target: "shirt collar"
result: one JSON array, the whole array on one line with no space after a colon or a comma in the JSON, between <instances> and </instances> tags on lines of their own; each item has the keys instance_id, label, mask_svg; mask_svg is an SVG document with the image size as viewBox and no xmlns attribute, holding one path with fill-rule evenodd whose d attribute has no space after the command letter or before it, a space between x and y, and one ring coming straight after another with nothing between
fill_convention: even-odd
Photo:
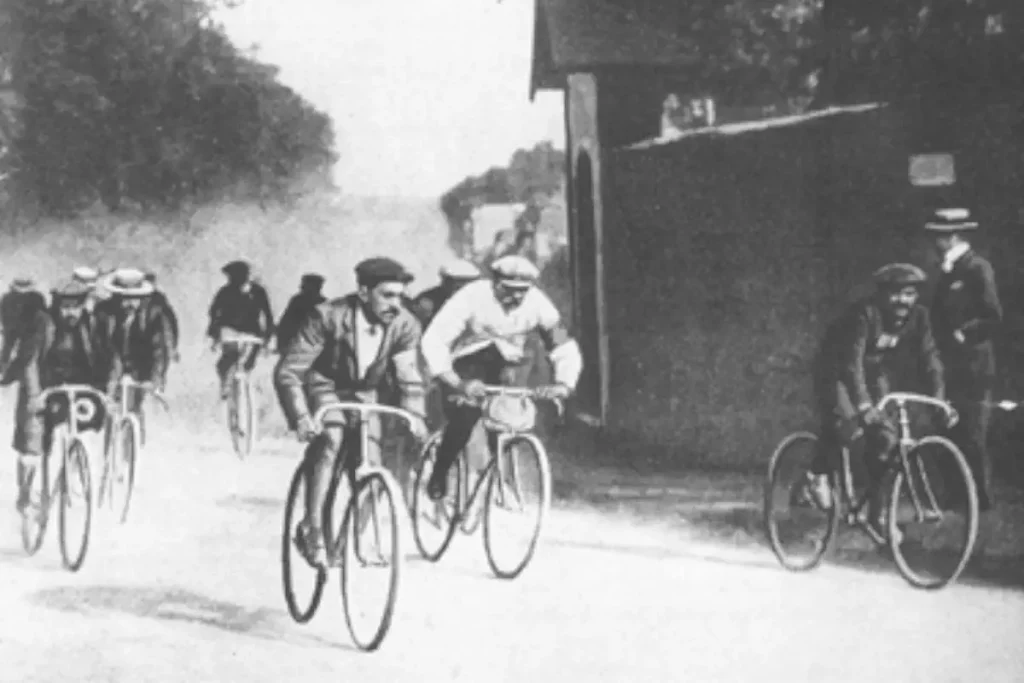
<instances>
[{"instance_id":1,"label":"shirt collar","mask_svg":"<svg viewBox=\"0 0 1024 683\"><path fill-rule=\"evenodd\" d=\"M949 249L945 254L942 266L942 270L947 273L951 272L954 264L970 250L970 243L962 242Z\"/></svg>"}]
</instances>

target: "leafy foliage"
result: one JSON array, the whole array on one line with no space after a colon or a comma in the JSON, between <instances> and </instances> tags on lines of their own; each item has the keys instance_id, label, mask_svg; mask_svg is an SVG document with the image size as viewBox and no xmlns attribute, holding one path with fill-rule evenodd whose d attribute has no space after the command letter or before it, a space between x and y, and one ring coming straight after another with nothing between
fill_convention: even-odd
<instances>
[{"instance_id":1,"label":"leafy foliage","mask_svg":"<svg viewBox=\"0 0 1024 683\"><path fill-rule=\"evenodd\" d=\"M19 40L11 54L13 80L22 104L21 124L14 145L19 167L19 181L34 194L44 211L69 215L99 198L112 210L128 200L145 205L174 206L189 198L201 198L224 188L245 184L262 195L282 188L290 180L306 172L327 167L335 161L333 128L330 119L276 79L277 69L254 60L234 47L211 15L217 6L202 0L9 0L11 27Z\"/></svg>"},{"instance_id":2,"label":"leafy foliage","mask_svg":"<svg viewBox=\"0 0 1024 683\"><path fill-rule=\"evenodd\" d=\"M541 142L529 150L522 149L515 151L506 167L493 167L480 175L467 177L443 195L440 202L441 208L450 222L461 222L469 219L474 207L484 204L519 203L527 202L535 195L551 196L559 190L564 180L566 159L563 151L555 149L551 142Z\"/></svg>"}]
</instances>

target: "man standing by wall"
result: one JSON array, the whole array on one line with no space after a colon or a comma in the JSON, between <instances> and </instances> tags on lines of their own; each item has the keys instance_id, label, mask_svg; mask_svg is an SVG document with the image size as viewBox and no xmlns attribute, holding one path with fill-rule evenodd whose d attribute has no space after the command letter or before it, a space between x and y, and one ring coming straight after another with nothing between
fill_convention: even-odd
<instances>
[{"instance_id":1,"label":"man standing by wall","mask_svg":"<svg viewBox=\"0 0 1024 683\"><path fill-rule=\"evenodd\" d=\"M988 430L991 418L995 371L994 337L1003 315L991 264L972 249L966 235L979 227L966 209L942 209L924 226L933 239L942 258L942 271L936 283L932 311L934 333L946 371L947 396L961 417L951 436L966 456L975 479L981 510L991 508L991 462L987 447Z\"/></svg>"}]
</instances>

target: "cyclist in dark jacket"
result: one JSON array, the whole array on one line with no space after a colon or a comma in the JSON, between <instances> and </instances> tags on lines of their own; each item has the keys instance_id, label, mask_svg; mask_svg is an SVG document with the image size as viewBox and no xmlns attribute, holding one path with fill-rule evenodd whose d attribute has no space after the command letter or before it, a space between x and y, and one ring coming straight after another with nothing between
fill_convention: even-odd
<instances>
[{"instance_id":1,"label":"cyclist in dark jacket","mask_svg":"<svg viewBox=\"0 0 1024 683\"><path fill-rule=\"evenodd\" d=\"M304 274L300 283L300 291L291 298L277 326L277 349L280 354L285 354L289 345L298 333L307 316L314 311L317 306L326 300L322 293L325 278L318 274Z\"/></svg>"},{"instance_id":2,"label":"cyclist in dark jacket","mask_svg":"<svg viewBox=\"0 0 1024 683\"><path fill-rule=\"evenodd\" d=\"M256 336L262 339L267 350L274 331L274 319L266 290L259 284L251 280L251 266L243 261L234 261L225 265L222 270L229 280L216 294L209 310L209 323L207 334L215 348L219 345L222 333L228 331ZM227 398L229 390L228 372L241 360L247 373L254 368L258 354L258 348L251 349L243 360L239 358L239 351L233 345L224 347L216 367L221 386L221 398Z\"/></svg>"}]
</instances>

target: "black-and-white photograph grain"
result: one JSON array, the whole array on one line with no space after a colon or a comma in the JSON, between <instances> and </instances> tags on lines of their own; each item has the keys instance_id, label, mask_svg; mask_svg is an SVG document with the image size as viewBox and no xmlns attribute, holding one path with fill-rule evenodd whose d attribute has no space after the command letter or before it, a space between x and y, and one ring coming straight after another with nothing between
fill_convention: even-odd
<instances>
[{"instance_id":1,"label":"black-and-white photograph grain","mask_svg":"<svg viewBox=\"0 0 1024 683\"><path fill-rule=\"evenodd\" d=\"M1024 0L0 0L0 444L0 683L562 683L1022 683L1024 666Z\"/></svg>"}]
</instances>

